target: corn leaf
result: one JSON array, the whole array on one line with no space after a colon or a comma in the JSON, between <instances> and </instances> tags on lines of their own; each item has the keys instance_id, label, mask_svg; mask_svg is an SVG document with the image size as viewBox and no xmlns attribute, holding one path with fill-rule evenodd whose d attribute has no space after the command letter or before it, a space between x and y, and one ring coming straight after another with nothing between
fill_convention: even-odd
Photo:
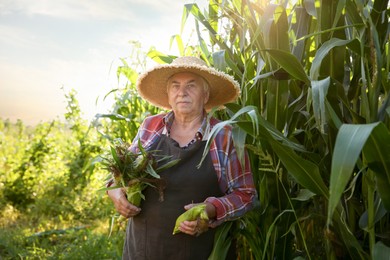
<instances>
[{"instance_id":1,"label":"corn leaf","mask_svg":"<svg viewBox=\"0 0 390 260\"><path fill-rule=\"evenodd\" d=\"M390 212L390 145L390 132L383 123L379 123L373 130L366 143L363 149L364 157L370 169L375 172L377 188L383 204L386 210Z\"/></svg>"},{"instance_id":2,"label":"corn leaf","mask_svg":"<svg viewBox=\"0 0 390 260\"><path fill-rule=\"evenodd\" d=\"M387 246L380 241L376 243L373 250L373 254L372 259L375 260L382 260L386 259L389 260L390 258L390 247Z\"/></svg>"},{"instance_id":3,"label":"corn leaf","mask_svg":"<svg viewBox=\"0 0 390 260\"><path fill-rule=\"evenodd\" d=\"M267 49L263 51L268 52L275 61L287 72L293 77L297 79L302 81L308 85L310 85L310 81L302 65L294 55L288 52L280 50L274 49Z\"/></svg>"},{"instance_id":4,"label":"corn leaf","mask_svg":"<svg viewBox=\"0 0 390 260\"><path fill-rule=\"evenodd\" d=\"M328 77L324 79L319 81L313 81L311 82L312 88L312 94L313 108L314 116L316 120L318 126L322 133L326 132L325 131L325 127L327 120L326 116L325 101L327 95L330 82L330 78Z\"/></svg>"},{"instance_id":5,"label":"corn leaf","mask_svg":"<svg viewBox=\"0 0 390 260\"><path fill-rule=\"evenodd\" d=\"M112 157L118 167L119 168L121 169L123 165L122 162L117 155L117 153L115 147L111 146L110 145L110 149Z\"/></svg>"},{"instance_id":6,"label":"corn leaf","mask_svg":"<svg viewBox=\"0 0 390 260\"><path fill-rule=\"evenodd\" d=\"M377 127L379 123L372 123L374 124L358 125L351 125L345 124L340 127L336 141L332 161L330 181L329 201L328 210L328 223L329 225L335 209L338 204L348 182L352 174L357 161L362 151L364 146L375 127ZM371 145L366 149L375 150L374 146Z\"/></svg>"},{"instance_id":7,"label":"corn leaf","mask_svg":"<svg viewBox=\"0 0 390 260\"><path fill-rule=\"evenodd\" d=\"M276 141L272 141L271 144L273 149L284 165L289 173L291 175L295 178L298 183L312 192L318 195L322 195L327 198L328 196L328 189L322 179L318 166L314 163L307 160L299 156L292 150Z\"/></svg>"},{"instance_id":8,"label":"corn leaf","mask_svg":"<svg viewBox=\"0 0 390 260\"><path fill-rule=\"evenodd\" d=\"M314 80L318 79L322 62L331 49L338 46L344 46L353 41L351 40L343 40L336 38L331 38L331 39L323 44L317 51L311 66L310 73L310 79Z\"/></svg>"},{"instance_id":9,"label":"corn leaf","mask_svg":"<svg viewBox=\"0 0 390 260\"><path fill-rule=\"evenodd\" d=\"M132 116L131 114L126 117L122 115L115 113L111 113L109 114L96 114L95 117L98 118L109 118L109 119L114 121L121 120L127 121L129 122L133 118L133 114Z\"/></svg>"},{"instance_id":10,"label":"corn leaf","mask_svg":"<svg viewBox=\"0 0 390 260\"><path fill-rule=\"evenodd\" d=\"M328 190L320 175L318 166L311 162L297 155L289 146L296 147L291 141L279 134L277 130L269 131L272 128L268 122L260 117L256 116L257 122L261 122L257 126L259 129L258 133L264 140L268 140L288 171L300 184L316 194L321 194L327 197L328 195ZM251 109L249 106L238 111L231 119L236 119L241 113L245 113ZM216 132L222 126L229 123L237 123L236 121L227 121L217 124L219 128L213 128ZM241 127L244 123L240 121L238 123ZM282 145L278 140L285 142Z\"/></svg>"},{"instance_id":11,"label":"corn leaf","mask_svg":"<svg viewBox=\"0 0 390 260\"><path fill-rule=\"evenodd\" d=\"M213 260L226 259L227 254L231 244L232 238L228 235L233 223L233 222L229 221L218 227L215 233L214 240L214 244L213 249L208 259L209 260Z\"/></svg>"},{"instance_id":12,"label":"corn leaf","mask_svg":"<svg viewBox=\"0 0 390 260\"><path fill-rule=\"evenodd\" d=\"M160 166L156 169L156 172L160 172L166 169L170 168L175 165L181 160L179 159L174 159L176 160L171 160L168 162Z\"/></svg>"},{"instance_id":13,"label":"corn leaf","mask_svg":"<svg viewBox=\"0 0 390 260\"><path fill-rule=\"evenodd\" d=\"M385 216L387 212L383 205L382 201L378 195L375 199L374 208L374 218L373 223L376 223ZM361 216L359 220L359 227L364 230L368 231L369 229L368 210L366 210Z\"/></svg>"},{"instance_id":14,"label":"corn leaf","mask_svg":"<svg viewBox=\"0 0 390 260\"><path fill-rule=\"evenodd\" d=\"M145 171L151 175L152 176L158 179L160 178L160 175L158 175L150 163L148 163Z\"/></svg>"}]
</instances>

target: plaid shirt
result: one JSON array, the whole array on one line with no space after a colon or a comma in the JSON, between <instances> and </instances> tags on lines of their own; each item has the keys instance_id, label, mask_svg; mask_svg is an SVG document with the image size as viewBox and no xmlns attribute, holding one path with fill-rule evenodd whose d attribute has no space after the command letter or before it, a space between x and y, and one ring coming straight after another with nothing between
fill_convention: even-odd
<instances>
[{"instance_id":1,"label":"plaid shirt","mask_svg":"<svg viewBox=\"0 0 390 260\"><path fill-rule=\"evenodd\" d=\"M226 126L217 134L210 146L210 154L218 179L219 186L221 190L225 195L221 197L208 197L205 201L213 204L216 209L216 220L209 225L214 227L219 225L225 221L236 219L252 208L256 197L256 191L253 180L248 155L245 153L245 170L243 173L232 139L232 134L231 127ZM173 112L151 116L145 119L140 127L137 135L133 141L131 150L138 153L137 148L138 139L140 139L143 147L147 148L156 141L163 134L169 135L174 116ZM207 139L207 129L211 128L219 122L216 118L210 118L209 124L206 115L202 124L195 136L188 146L198 140Z\"/></svg>"}]
</instances>

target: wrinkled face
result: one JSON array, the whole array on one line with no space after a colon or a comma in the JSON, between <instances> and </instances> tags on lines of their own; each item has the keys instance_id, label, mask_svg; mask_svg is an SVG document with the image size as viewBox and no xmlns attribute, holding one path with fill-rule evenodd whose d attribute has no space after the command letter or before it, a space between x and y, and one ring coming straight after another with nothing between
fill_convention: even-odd
<instances>
[{"instance_id":1,"label":"wrinkled face","mask_svg":"<svg viewBox=\"0 0 390 260\"><path fill-rule=\"evenodd\" d=\"M197 75L192 73L186 72L182 72L174 75L169 79L167 89L169 102L175 114L182 115L195 115L203 113L204 106L207 102L209 97L209 93L207 84L204 79Z\"/></svg>"}]
</instances>

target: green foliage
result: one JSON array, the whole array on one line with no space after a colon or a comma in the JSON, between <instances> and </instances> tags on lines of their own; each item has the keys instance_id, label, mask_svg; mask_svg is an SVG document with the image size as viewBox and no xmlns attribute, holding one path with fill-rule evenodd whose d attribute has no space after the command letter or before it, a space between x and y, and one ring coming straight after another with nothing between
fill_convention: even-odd
<instances>
[{"instance_id":1,"label":"green foliage","mask_svg":"<svg viewBox=\"0 0 390 260\"><path fill-rule=\"evenodd\" d=\"M125 231L119 230L109 237L115 209L105 193L100 191L107 173L97 158L109 145L109 141L119 138L130 141L135 137L139 126L145 116L157 113L158 109L148 104L139 97L135 88L135 83L139 70L145 70L145 55L135 48L136 52L132 56L131 64L122 58L123 65L117 69L118 80L125 79L124 89L115 89L106 95L116 95L111 114L97 115L96 120L90 123L84 120L74 89L64 94L67 104L64 123L56 120L39 124L33 127L26 127L21 120L14 124L7 120L0 120L0 259L28 258L61 259L121 259Z\"/></svg>"},{"instance_id":2,"label":"green foliage","mask_svg":"<svg viewBox=\"0 0 390 260\"><path fill-rule=\"evenodd\" d=\"M186 4L183 10L182 29L190 16L194 17L198 45L185 45L179 34L171 37L171 44L176 44L180 54L200 56L209 64L235 77L241 84L241 96L235 104L227 104L227 109L213 113L224 121L215 131L224 124L232 124L238 153L243 154L243 146L248 149L260 204L243 218L221 228L216 238L221 246L214 249L213 256L224 256L227 244L236 243L240 259L381 259L388 254L390 246L389 184L390 84L389 1L320 0L298 1L293 6L286 1L273 2L238 0L210 0L208 10L200 10L196 4ZM148 59L161 63L169 63L175 57L152 49L146 54L140 51L139 43L134 42L134 51L117 70L118 82L124 85L109 92L107 96L114 96L113 112L98 115L91 124L83 121L74 90L65 94L68 104L65 124L58 121L42 123L33 128L25 126L20 120L15 125L8 120L0 120L0 255L1 259L32 258L99 259L106 258L120 258L124 234L119 231L115 237L108 238L109 225L114 209L105 196L95 191L101 187L105 174L98 166L96 158L108 144L107 140L122 139L128 142L135 137L138 127L145 117L161 111L141 99L137 93L135 83L139 72L144 71Z\"/></svg>"},{"instance_id":3,"label":"green foliage","mask_svg":"<svg viewBox=\"0 0 390 260\"><path fill-rule=\"evenodd\" d=\"M117 247L122 245L124 238L123 233L114 237L109 237L105 234L97 233L90 228L86 227L76 227L65 229L58 229L30 234L21 228L8 229L8 233L0 232L0 256L4 259L93 259L121 259L122 248Z\"/></svg>"},{"instance_id":4,"label":"green foliage","mask_svg":"<svg viewBox=\"0 0 390 260\"><path fill-rule=\"evenodd\" d=\"M187 16L191 15L195 18L199 41L197 46L193 46L208 63L234 76L241 84L241 96L237 104L229 104L226 112L216 114L226 121L220 124L231 124L236 128L235 137L237 149L242 149L244 139L250 154L260 200L259 218L245 217L245 229L234 228L236 237L244 246L238 249L243 258L265 259L302 257L309 258L369 258L390 247L388 202L389 190L389 124L390 99L389 90L389 22L388 1L333 1L329 0L299 1L293 6L284 1L267 2L242 0L222 1L209 0L208 9L201 11L196 4L185 5L183 24L187 21ZM259 231L256 236L246 230ZM302 197L309 190L310 196Z\"/></svg>"},{"instance_id":5,"label":"green foliage","mask_svg":"<svg viewBox=\"0 0 390 260\"><path fill-rule=\"evenodd\" d=\"M70 91L66 96L68 104L65 124L59 121L45 122L33 127L27 127L19 120L15 125L6 120L0 120L1 131L0 136L0 255L1 259L31 258L59 258L75 259L87 258L88 253L93 259L100 259L105 256L109 258L120 258L121 250L117 250L120 233L115 240L108 240L109 220L114 210L104 195L97 192L101 185L105 173L89 163L100 152L102 147L106 144L105 140L92 129L82 117L74 91ZM72 228L82 225L82 229Z\"/></svg>"},{"instance_id":6,"label":"green foliage","mask_svg":"<svg viewBox=\"0 0 390 260\"><path fill-rule=\"evenodd\" d=\"M160 110L145 101L138 95L135 84L139 73L145 70L146 66L146 55L142 52L141 52L139 44L134 43L134 52L129 56L130 63L125 59L121 59L123 65L118 67L117 72L118 81L123 80L125 81L123 88L114 89L107 94L105 98L110 95L115 95L114 98L115 102L113 105L112 112L105 114L97 114L94 125L101 135L112 142L114 140L119 138L130 143L135 136L140 125L146 116L158 113Z\"/></svg>"}]
</instances>

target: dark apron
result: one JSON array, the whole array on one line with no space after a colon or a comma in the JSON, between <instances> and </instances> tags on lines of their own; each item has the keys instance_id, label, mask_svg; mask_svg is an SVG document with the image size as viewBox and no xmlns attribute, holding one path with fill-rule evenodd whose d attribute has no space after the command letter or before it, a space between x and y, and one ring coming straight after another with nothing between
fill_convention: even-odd
<instances>
[{"instance_id":1,"label":"dark apron","mask_svg":"<svg viewBox=\"0 0 390 260\"><path fill-rule=\"evenodd\" d=\"M213 246L215 230L211 229L197 237L181 233L173 235L172 233L175 225L176 218L185 211L184 206L191 203L199 203L204 201L208 197L218 197L223 195L219 188L217 176L209 153L199 169L196 167L200 161L205 147L205 141L198 141L186 148L180 148L176 142L163 134L160 139L149 150L158 150L161 154L170 155L180 159L180 163L159 174L165 180L166 184L163 194L164 201L159 201L159 193L155 188L149 187L145 190L144 194L146 198L141 205L142 210L138 216L129 219L123 254L123 259L159 259L157 260L194 259L199 260L208 258L212 250Z\"/></svg>"}]
</instances>

